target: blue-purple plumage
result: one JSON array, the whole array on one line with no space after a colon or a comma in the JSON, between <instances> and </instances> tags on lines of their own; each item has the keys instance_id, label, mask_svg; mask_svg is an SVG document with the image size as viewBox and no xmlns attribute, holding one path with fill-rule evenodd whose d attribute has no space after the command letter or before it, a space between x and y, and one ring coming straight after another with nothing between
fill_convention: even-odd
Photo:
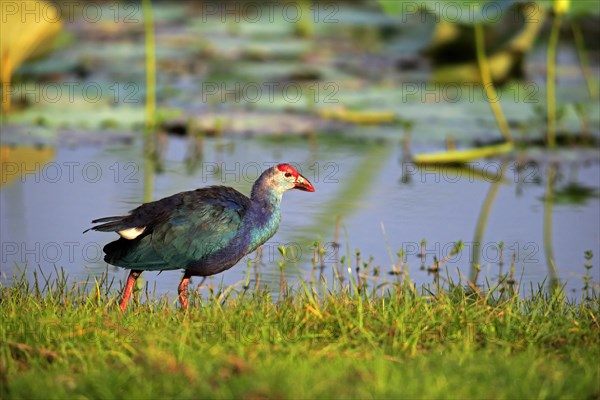
<instances>
[{"instance_id":1,"label":"blue-purple plumage","mask_svg":"<svg viewBox=\"0 0 600 400\"><path fill-rule=\"evenodd\" d=\"M291 166L284 164L265 171L254 184L250 198L230 187L214 186L176 194L138 207L125 216L101 218L92 222L101 224L89 229L100 231L118 231L122 237L104 246L105 261L110 264L134 270L160 270L185 269L187 275L208 276L228 269L271 237L279 226L281 197L284 191L294 188L314 192L312 185ZM137 229L131 237L126 233L133 229Z\"/></svg>"}]
</instances>

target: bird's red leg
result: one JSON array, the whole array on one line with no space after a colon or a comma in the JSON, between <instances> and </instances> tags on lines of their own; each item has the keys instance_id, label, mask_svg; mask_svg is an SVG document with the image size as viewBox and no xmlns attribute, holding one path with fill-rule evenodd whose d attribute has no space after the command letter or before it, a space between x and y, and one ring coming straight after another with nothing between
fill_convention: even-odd
<instances>
[{"instance_id":1,"label":"bird's red leg","mask_svg":"<svg viewBox=\"0 0 600 400\"><path fill-rule=\"evenodd\" d=\"M142 271L140 270L131 270L127 280L127 282L124 290L122 299L120 303L120 310L125 311L133 290L133 288L137 279L140 275Z\"/></svg>"},{"instance_id":2,"label":"bird's red leg","mask_svg":"<svg viewBox=\"0 0 600 400\"><path fill-rule=\"evenodd\" d=\"M182 308L186 310L188 306L188 302L187 291L188 287L191 277L186 271L178 287L179 300Z\"/></svg>"}]
</instances>

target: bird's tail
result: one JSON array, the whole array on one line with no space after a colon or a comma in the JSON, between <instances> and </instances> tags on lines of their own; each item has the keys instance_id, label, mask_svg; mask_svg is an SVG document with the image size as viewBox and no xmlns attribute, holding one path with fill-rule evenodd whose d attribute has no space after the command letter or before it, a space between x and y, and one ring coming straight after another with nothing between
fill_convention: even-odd
<instances>
[{"instance_id":1,"label":"bird's tail","mask_svg":"<svg viewBox=\"0 0 600 400\"><path fill-rule=\"evenodd\" d=\"M106 217L94 220L90 223L94 224L99 223L103 224L89 228L82 233L85 233L91 230L106 232L110 232L117 231L128 228L128 226L124 225L124 220L128 216L113 216L111 217Z\"/></svg>"}]
</instances>

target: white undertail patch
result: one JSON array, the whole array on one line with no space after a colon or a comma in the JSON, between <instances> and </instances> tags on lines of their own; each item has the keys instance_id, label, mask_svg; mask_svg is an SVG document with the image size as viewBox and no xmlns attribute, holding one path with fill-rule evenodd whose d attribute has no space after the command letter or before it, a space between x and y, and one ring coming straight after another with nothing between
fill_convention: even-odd
<instances>
[{"instance_id":1,"label":"white undertail patch","mask_svg":"<svg viewBox=\"0 0 600 400\"><path fill-rule=\"evenodd\" d=\"M134 227L132 228L127 229L119 231L118 230L118 234L122 237L130 240L134 239L140 235L145 231L146 227L140 227L142 228Z\"/></svg>"}]
</instances>

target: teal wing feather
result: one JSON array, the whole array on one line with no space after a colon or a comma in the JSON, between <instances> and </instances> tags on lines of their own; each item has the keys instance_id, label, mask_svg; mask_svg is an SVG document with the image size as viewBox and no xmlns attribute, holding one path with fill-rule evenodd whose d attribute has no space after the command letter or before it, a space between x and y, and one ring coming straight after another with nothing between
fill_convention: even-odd
<instances>
[{"instance_id":1,"label":"teal wing feather","mask_svg":"<svg viewBox=\"0 0 600 400\"><path fill-rule=\"evenodd\" d=\"M168 264L159 253L156 252L152 245L151 235L146 235L138 239L130 240L122 238L110 243L105 246L104 250L106 254L105 261L113 265L131 269L150 270L156 270L171 269Z\"/></svg>"},{"instance_id":2,"label":"teal wing feather","mask_svg":"<svg viewBox=\"0 0 600 400\"><path fill-rule=\"evenodd\" d=\"M184 268L192 262L206 258L215 252L228 246L231 241L237 234L248 205L249 200L237 191L231 190L228 197L221 191L212 196L203 196L201 201L196 201L196 195L191 195L184 198L182 204L171 213L167 221L155 227L151 237L153 250L173 268ZM242 198L247 201L240 200Z\"/></svg>"}]
</instances>

